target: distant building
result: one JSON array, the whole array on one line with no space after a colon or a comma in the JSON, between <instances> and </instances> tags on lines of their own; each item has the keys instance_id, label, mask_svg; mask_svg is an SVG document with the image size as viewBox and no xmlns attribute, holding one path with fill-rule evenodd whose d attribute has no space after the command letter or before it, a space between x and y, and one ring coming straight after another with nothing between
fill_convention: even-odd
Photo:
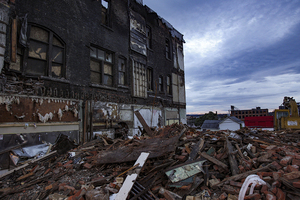
<instances>
[{"instance_id":1,"label":"distant building","mask_svg":"<svg viewBox=\"0 0 300 200\"><path fill-rule=\"evenodd\" d=\"M253 117L264 116L268 116L268 109L262 109L259 107L254 108L256 109L252 108L254 109L244 110L236 110L234 106L231 106L231 110L228 112L230 112L230 116L234 116L239 119L244 121L245 117Z\"/></svg>"},{"instance_id":2,"label":"distant building","mask_svg":"<svg viewBox=\"0 0 300 200\"><path fill-rule=\"evenodd\" d=\"M202 126L201 127L202 130L209 130L213 131L224 130L229 130L233 131L238 130L243 127L244 127L244 122L241 120L233 116L229 116L222 120L205 120Z\"/></svg>"}]
</instances>

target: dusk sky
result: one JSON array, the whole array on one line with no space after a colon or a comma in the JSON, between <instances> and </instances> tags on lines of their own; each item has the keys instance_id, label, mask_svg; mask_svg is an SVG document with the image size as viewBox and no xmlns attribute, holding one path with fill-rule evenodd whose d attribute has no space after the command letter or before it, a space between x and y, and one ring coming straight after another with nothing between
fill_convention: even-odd
<instances>
[{"instance_id":1,"label":"dusk sky","mask_svg":"<svg viewBox=\"0 0 300 200\"><path fill-rule=\"evenodd\" d=\"M272 111L282 103L284 96L294 97L300 103L300 0L294 0L167 0L143 0L145 4L173 25L183 35L186 42L184 48L187 114L206 113L210 111L221 113L227 113L232 104L239 109L249 109L257 107L266 108Z\"/></svg>"}]
</instances>

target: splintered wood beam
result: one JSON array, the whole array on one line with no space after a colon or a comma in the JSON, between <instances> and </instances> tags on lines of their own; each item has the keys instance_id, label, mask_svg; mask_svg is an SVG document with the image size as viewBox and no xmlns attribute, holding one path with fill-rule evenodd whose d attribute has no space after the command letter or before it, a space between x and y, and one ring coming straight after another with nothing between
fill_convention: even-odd
<instances>
[{"instance_id":1,"label":"splintered wood beam","mask_svg":"<svg viewBox=\"0 0 300 200\"><path fill-rule=\"evenodd\" d=\"M142 116L139 112L140 111L136 111L134 112L136 116L140 122L147 133L150 137L153 136L153 133L150 128L147 124L143 117Z\"/></svg>"},{"instance_id":2,"label":"splintered wood beam","mask_svg":"<svg viewBox=\"0 0 300 200\"><path fill-rule=\"evenodd\" d=\"M233 147L231 143L228 138L227 136L226 138L226 142L228 153L229 161L231 169L232 175L236 175L240 172L239 171L236 159L234 154L233 153Z\"/></svg>"},{"instance_id":3,"label":"splintered wood beam","mask_svg":"<svg viewBox=\"0 0 300 200\"><path fill-rule=\"evenodd\" d=\"M228 166L222 162L213 157L209 156L207 153L203 152L201 153L200 154L200 155L213 163L225 169L229 167Z\"/></svg>"},{"instance_id":4,"label":"splintered wood beam","mask_svg":"<svg viewBox=\"0 0 300 200\"><path fill-rule=\"evenodd\" d=\"M200 139L194 146L190 154L189 155L189 160L188 158L189 162L191 160L195 160L198 154L198 152L200 152L204 144L204 139Z\"/></svg>"}]
</instances>

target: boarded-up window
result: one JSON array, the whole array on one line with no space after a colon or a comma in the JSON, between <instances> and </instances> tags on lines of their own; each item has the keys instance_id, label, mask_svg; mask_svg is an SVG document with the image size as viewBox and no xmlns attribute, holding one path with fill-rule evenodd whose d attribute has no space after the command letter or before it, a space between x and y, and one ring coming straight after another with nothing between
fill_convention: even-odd
<instances>
[{"instance_id":1,"label":"boarded-up window","mask_svg":"<svg viewBox=\"0 0 300 200\"><path fill-rule=\"evenodd\" d=\"M133 87L134 87L133 91L133 95L137 97L141 97L146 98L147 96L147 89L146 72L145 65L139 62L135 61L133 63Z\"/></svg>"},{"instance_id":2,"label":"boarded-up window","mask_svg":"<svg viewBox=\"0 0 300 200\"><path fill-rule=\"evenodd\" d=\"M100 48L91 47L90 52L90 62L91 82L97 84L105 85L109 86L113 86L113 54L110 52L106 50L98 49Z\"/></svg>"}]
</instances>

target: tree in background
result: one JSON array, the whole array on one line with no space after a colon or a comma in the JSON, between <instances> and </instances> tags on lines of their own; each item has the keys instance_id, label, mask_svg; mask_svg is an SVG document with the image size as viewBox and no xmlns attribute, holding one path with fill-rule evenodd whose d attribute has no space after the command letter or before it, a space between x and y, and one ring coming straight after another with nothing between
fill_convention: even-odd
<instances>
[{"instance_id":1,"label":"tree in background","mask_svg":"<svg viewBox=\"0 0 300 200\"><path fill-rule=\"evenodd\" d=\"M208 112L210 113L206 113L195 120L195 126L202 126L203 122L206 120L218 120L218 116L217 113L215 113L211 111Z\"/></svg>"}]
</instances>

